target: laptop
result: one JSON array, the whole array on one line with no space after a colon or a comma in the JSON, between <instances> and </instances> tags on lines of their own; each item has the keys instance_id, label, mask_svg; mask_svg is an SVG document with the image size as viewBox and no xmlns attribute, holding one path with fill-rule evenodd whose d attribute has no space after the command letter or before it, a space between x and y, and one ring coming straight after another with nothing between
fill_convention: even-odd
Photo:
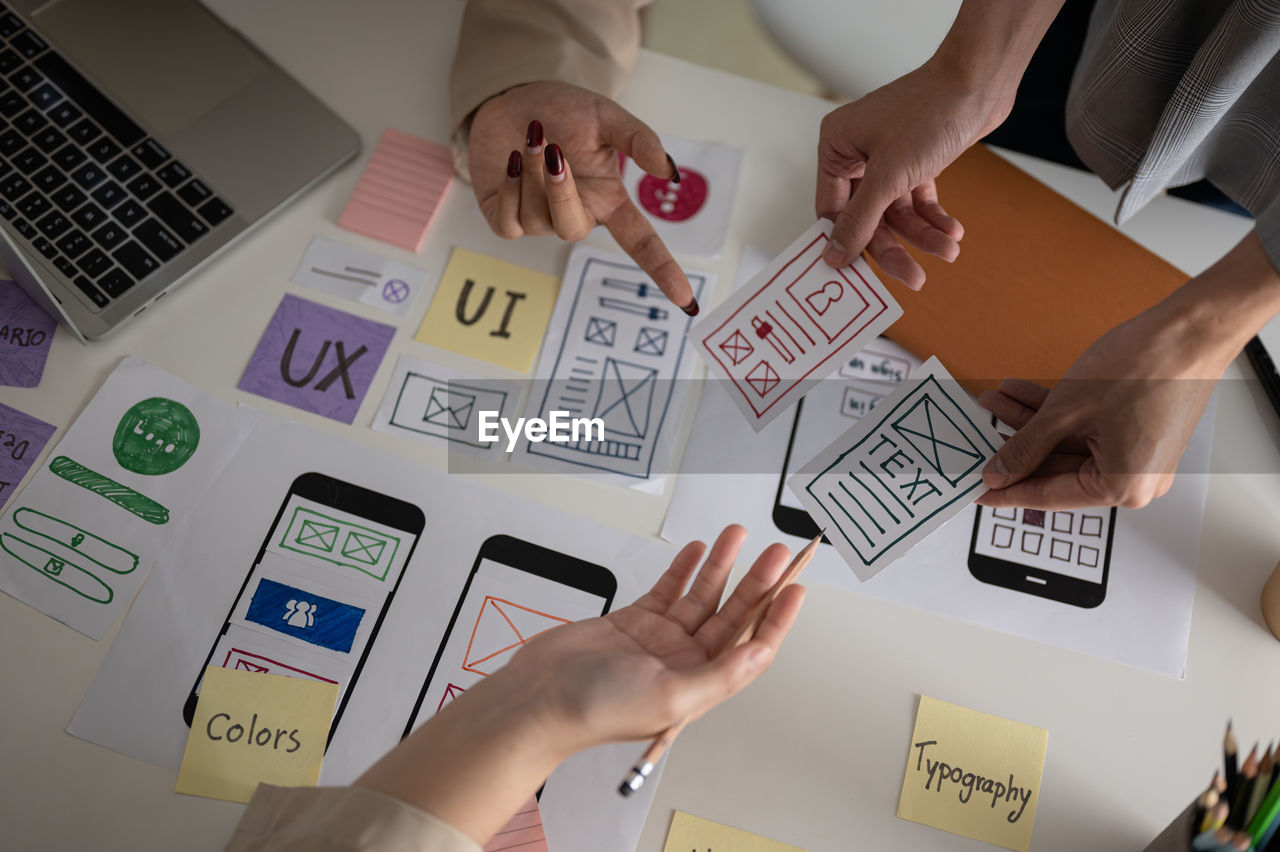
<instances>
[{"instance_id":1,"label":"laptop","mask_svg":"<svg viewBox=\"0 0 1280 852\"><path fill-rule=\"evenodd\" d=\"M359 149L358 134L285 72L195 0L0 0L0 258L12 278L83 341L102 337L138 315L255 226L355 155Z\"/></svg>"}]
</instances>

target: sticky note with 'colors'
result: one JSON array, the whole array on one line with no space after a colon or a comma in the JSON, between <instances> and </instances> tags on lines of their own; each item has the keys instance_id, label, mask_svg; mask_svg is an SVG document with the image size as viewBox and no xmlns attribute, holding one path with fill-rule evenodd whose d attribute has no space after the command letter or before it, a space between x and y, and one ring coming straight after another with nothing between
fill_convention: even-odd
<instances>
[{"instance_id":1,"label":"sticky note with 'colors'","mask_svg":"<svg viewBox=\"0 0 1280 852\"><path fill-rule=\"evenodd\" d=\"M213 666L206 669L176 785L176 792L230 801L247 803L259 782L285 786L314 785L318 777L338 692L336 683L250 672Z\"/></svg>"},{"instance_id":2,"label":"sticky note with 'colors'","mask_svg":"<svg viewBox=\"0 0 1280 852\"><path fill-rule=\"evenodd\" d=\"M380 140L338 221L340 227L416 252L420 247L441 199L453 178L453 166L449 148L394 129L386 129Z\"/></svg>"},{"instance_id":3,"label":"sticky note with 'colors'","mask_svg":"<svg viewBox=\"0 0 1280 852\"><path fill-rule=\"evenodd\" d=\"M1021 852L1029 849L1039 797L1048 731L921 695L908 757L898 811L899 817Z\"/></svg>"}]
</instances>

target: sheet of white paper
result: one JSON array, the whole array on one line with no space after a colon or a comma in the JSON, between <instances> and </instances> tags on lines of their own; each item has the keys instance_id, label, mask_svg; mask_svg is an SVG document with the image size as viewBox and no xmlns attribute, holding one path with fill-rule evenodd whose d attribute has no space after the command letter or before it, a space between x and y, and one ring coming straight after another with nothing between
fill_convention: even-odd
<instances>
[{"instance_id":1,"label":"sheet of white paper","mask_svg":"<svg viewBox=\"0 0 1280 852\"><path fill-rule=\"evenodd\" d=\"M830 235L831 223L822 218L745 285L694 326L689 335L715 375L727 380L738 408L756 430L764 427L896 321L903 311L861 257L850 267L835 271L820 259Z\"/></svg>"},{"instance_id":2,"label":"sheet of white paper","mask_svg":"<svg viewBox=\"0 0 1280 852\"><path fill-rule=\"evenodd\" d=\"M406 316L426 282L426 272L371 251L322 237L315 237L307 248L292 278L294 283L369 305L399 316Z\"/></svg>"},{"instance_id":3,"label":"sheet of white paper","mask_svg":"<svg viewBox=\"0 0 1280 852\"><path fill-rule=\"evenodd\" d=\"M678 183L649 175L633 162L623 160L622 178L632 200L646 213L658 235L673 253L719 258L726 237L743 153L741 148L721 143L692 141L664 134L662 140L665 148L677 164L683 179Z\"/></svg>"},{"instance_id":4,"label":"sheet of white paper","mask_svg":"<svg viewBox=\"0 0 1280 852\"><path fill-rule=\"evenodd\" d=\"M675 550L663 542L638 539L454 478L405 464L404 460L272 418L265 418L202 502L181 540L163 556L154 576L141 592L68 731L73 734L128 755L177 770L188 731L182 715L184 705L283 502L300 474L314 472L419 506L426 524L395 590L361 672L352 685L324 762L320 783L347 784L397 741L405 730L468 577L486 540L502 534L607 567L617 579L614 609L637 598L668 564ZM643 746L632 743L594 749L571 760L550 776L540 804L550 848L566 850L634 849L655 784L648 785L639 800L619 798L615 788ZM324 657L293 643L290 660Z\"/></svg>"},{"instance_id":5,"label":"sheet of white paper","mask_svg":"<svg viewBox=\"0 0 1280 852\"><path fill-rule=\"evenodd\" d=\"M641 269L623 254L582 245L572 251L536 371L524 417L549 418L552 411L566 412L569 418L600 418L604 424L603 440L532 443L522 439L512 459L522 464L576 475L605 474L595 478L636 487L659 488L671 464L679 421L694 360L684 343L692 320L670 302ZM696 298L709 291L714 277L706 273L686 270Z\"/></svg>"},{"instance_id":6,"label":"sheet of white paper","mask_svg":"<svg viewBox=\"0 0 1280 852\"><path fill-rule=\"evenodd\" d=\"M805 572L806 583L837 587L1178 678L1184 676L1209 462L1214 407L1211 403L1190 441L1171 491L1144 510L1118 510L1103 601L1090 609L993 585L974 577L971 567L976 508L966 509L927 538L890 569L862 584L831 546L822 546ZM719 382L705 389L661 535L679 546L727 523L741 523L754 533L746 549L757 550L773 540L782 540L795 551L817 531L815 525L781 483L797 463L786 464L789 441L800 462L843 430L835 428L801 447L801 435L808 432L811 394L797 412L776 421L757 434L734 413L734 404ZM841 396L838 387L826 395L831 399Z\"/></svg>"},{"instance_id":7,"label":"sheet of white paper","mask_svg":"<svg viewBox=\"0 0 1280 852\"><path fill-rule=\"evenodd\" d=\"M0 589L96 640L102 637L128 604L165 544L174 538L197 503L247 435L259 414L249 409L238 410L131 356L116 368L27 485L9 505L0 523Z\"/></svg>"},{"instance_id":8,"label":"sheet of white paper","mask_svg":"<svg viewBox=\"0 0 1280 852\"><path fill-rule=\"evenodd\" d=\"M986 492L981 471L1002 443L990 422L990 417L955 381L936 357L932 357L878 405L806 464L786 483L861 580L868 580Z\"/></svg>"},{"instance_id":9,"label":"sheet of white paper","mask_svg":"<svg viewBox=\"0 0 1280 852\"><path fill-rule=\"evenodd\" d=\"M384 397L372 424L372 429L427 443L447 446L450 454L502 461L507 459L507 437L498 426L499 441L494 442L483 441L480 434L481 412L496 412L496 417L515 419L527 383L469 374L401 354L393 372Z\"/></svg>"}]
</instances>

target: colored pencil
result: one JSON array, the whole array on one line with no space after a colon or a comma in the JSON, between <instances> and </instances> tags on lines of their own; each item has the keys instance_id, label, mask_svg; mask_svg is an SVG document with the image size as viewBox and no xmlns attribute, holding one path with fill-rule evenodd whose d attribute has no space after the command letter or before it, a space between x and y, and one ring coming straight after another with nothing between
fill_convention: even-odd
<instances>
[{"instance_id":1,"label":"colored pencil","mask_svg":"<svg viewBox=\"0 0 1280 852\"><path fill-rule=\"evenodd\" d=\"M771 605L784 588L792 584L813 556L825 533L825 529L794 557L781 576L755 607L719 653L726 654L752 638L763 622ZM687 724L688 720L682 720L658 735L631 769L618 788L619 793L625 797L640 789L658 761Z\"/></svg>"},{"instance_id":2,"label":"colored pencil","mask_svg":"<svg viewBox=\"0 0 1280 852\"><path fill-rule=\"evenodd\" d=\"M1225 780L1227 784L1226 792L1228 801L1233 801L1238 779L1238 767L1237 762L1238 744L1233 729L1233 722L1229 720L1227 726L1223 743Z\"/></svg>"},{"instance_id":3,"label":"colored pencil","mask_svg":"<svg viewBox=\"0 0 1280 852\"><path fill-rule=\"evenodd\" d=\"M1250 824L1270 790L1274 767L1273 745L1269 744L1259 765L1258 775L1246 809L1244 821L1245 827Z\"/></svg>"},{"instance_id":4,"label":"colored pencil","mask_svg":"<svg viewBox=\"0 0 1280 852\"><path fill-rule=\"evenodd\" d=\"M1209 788L1198 798L1191 824L1193 837L1203 832L1213 810L1219 801L1219 794L1212 780ZM1215 772L1215 781L1218 776Z\"/></svg>"},{"instance_id":5,"label":"colored pencil","mask_svg":"<svg viewBox=\"0 0 1280 852\"><path fill-rule=\"evenodd\" d=\"M1258 810L1248 825L1248 830L1254 839L1255 845L1260 849L1271 839L1280 823L1280 786L1273 785Z\"/></svg>"},{"instance_id":6,"label":"colored pencil","mask_svg":"<svg viewBox=\"0 0 1280 852\"><path fill-rule=\"evenodd\" d=\"M1259 765L1257 753L1258 747L1256 742L1240 769L1239 780L1235 796L1230 800L1230 812L1228 817L1227 824L1230 828L1238 830L1243 829L1245 825L1245 813L1247 805L1251 798L1253 789L1256 783Z\"/></svg>"}]
</instances>

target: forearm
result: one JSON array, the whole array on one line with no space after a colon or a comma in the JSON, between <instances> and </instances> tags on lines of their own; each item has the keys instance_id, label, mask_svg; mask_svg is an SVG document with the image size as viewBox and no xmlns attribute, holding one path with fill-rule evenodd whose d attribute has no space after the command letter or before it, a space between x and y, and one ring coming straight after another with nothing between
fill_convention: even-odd
<instances>
[{"instance_id":1,"label":"forearm","mask_svg":"<svg viewBox=\"0 0 1280 852\"><path fill-rule=\"evenodd\" d=\"M365 772L354 784L392 795L438 817L483 845L497 832L571 751L542 704L536 685L516 673L501 670L477 684L440 711Z\"/></svg>"},{"instance_id":2,"label":"forearm","mask_svg":"<svg viewBox=\"0 0 1280 852\"><path fill-rule=\"evenodd\" d=\"M1280 274L1265 252L1256 232L1252 232L1212 266L1170 295L1158 308L1170 317L1170 326L1190 340L1203 361L1224 367L1265 324L1280 311Z\"/></svg>"},{"instance_id":3,"label":"forearm","mask_svg":"<svg viewBox=\"0 0 1280 852\"><path fill-rule=\"evenodd\" d=\"M468 0L450 77L450 125L455 144L465 141L466 120L483 101L513 86L543 80L553 80L574 84L611 97L617 94L634 64L640 41L639 10L651 0Z\"/></svg>"},{"instance_id":4,"label":"forearm","mask_svg":"<svg viewBox=\"0 0 1280 852\"><path fill-rule=\"evenodd\" d=\"M948 77L984 94L994 115L993 120L997 125L1011 108L1018 85L1036 48L1063 4L1063 0L964 0L953 24L931 61L945 71Z\"/></svg>"}]
</instances>

